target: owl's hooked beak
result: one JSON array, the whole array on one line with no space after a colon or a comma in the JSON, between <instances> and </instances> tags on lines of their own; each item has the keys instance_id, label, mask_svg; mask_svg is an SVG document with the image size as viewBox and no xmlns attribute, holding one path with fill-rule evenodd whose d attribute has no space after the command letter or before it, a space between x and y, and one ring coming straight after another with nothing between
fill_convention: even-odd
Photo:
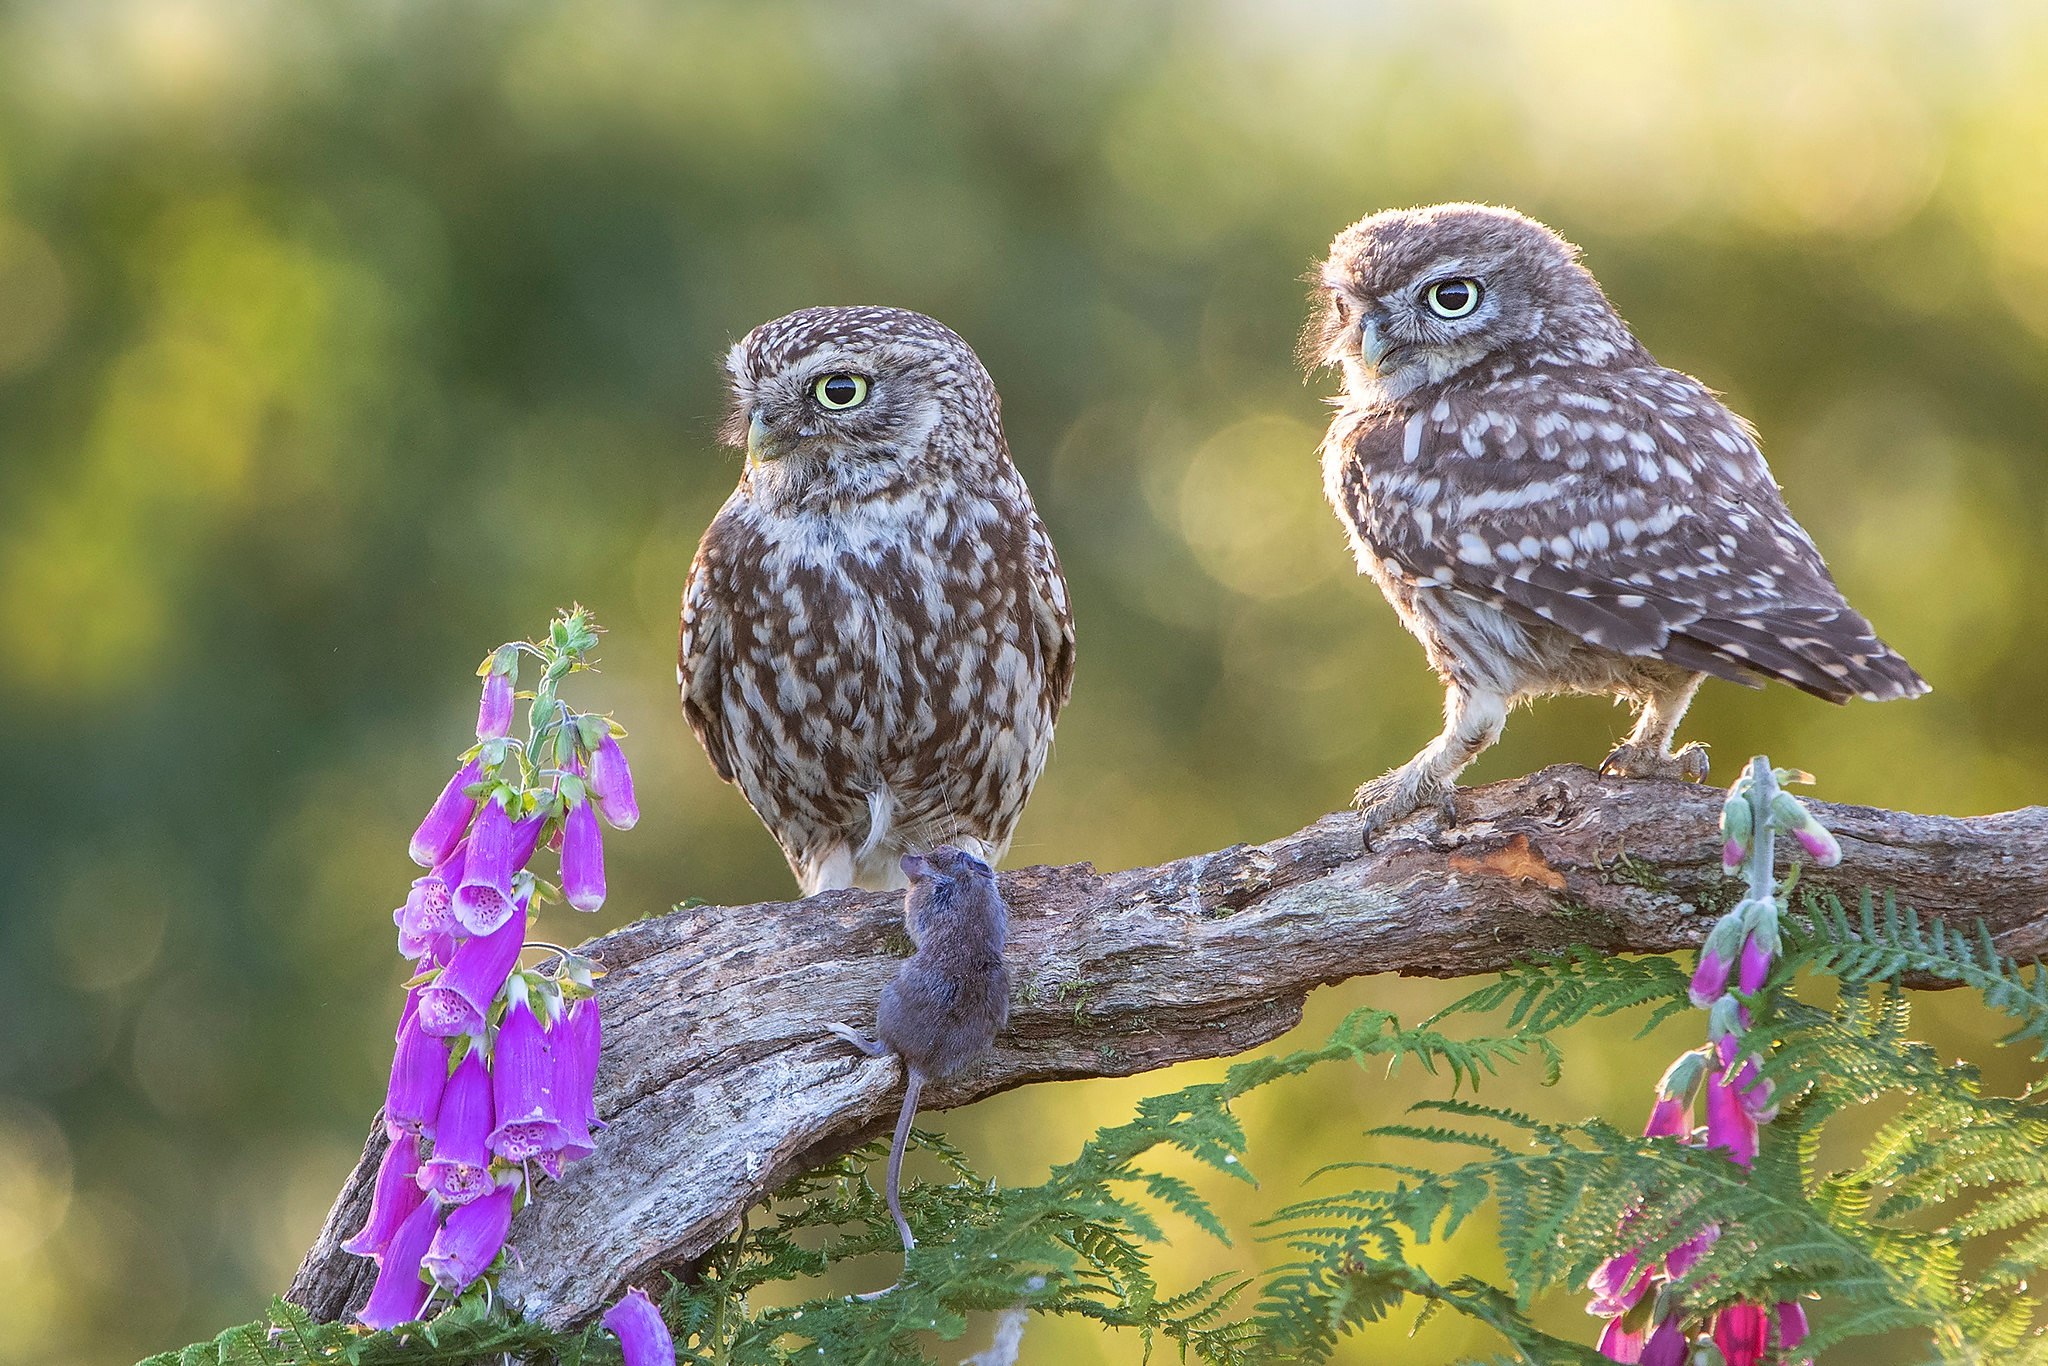
<instances>
[{"instance_id":1,"label":"owl's hooked beak","mask_svg":"<svg viewBox=\"0 0 2048 1366\"><path fill-rule=\"evenodd\" d=\"M746 456L749 467L758 466L776 457L777 453L772 443L768 428L758 410L751 413L746 442Z\"/></svg>"},{"instance_id":2,"label":"owl's hooked beak","mask_svg":"<svg viewBox=\"0 0 2048 1366\"><path fill-rule=\"evenodd\" d=\"M1397 347L1381 336L1379 328L1379 319L1368 314L1360 323L1360 343L1362 357L1368 367L1377 372L1382 370L1385 359Z\"/></svg>"}]
</instances>

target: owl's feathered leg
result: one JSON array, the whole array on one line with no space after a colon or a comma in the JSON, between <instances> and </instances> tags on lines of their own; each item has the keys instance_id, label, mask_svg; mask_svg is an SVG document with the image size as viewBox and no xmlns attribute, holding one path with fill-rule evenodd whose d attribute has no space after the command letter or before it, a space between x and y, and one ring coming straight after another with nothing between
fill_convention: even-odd
<instances>
[{"instance_id":1,"label":"owl's feathered leg","mask_svg":"<svg viewBox=\"0 0 2048 1366\"><path fill-rule=\"evenodd\" d=\"M1633 778L1649 777L1703 781L1710 770L1706 745L1693 741L1673 753L1671 746L1675 732L1705 675L1691 672L1645 694L1634 730L1626 740L1611 751L1600 767L1600 773Z\"/></svg>"},{"instance_id":2,"label":"owl's feathered leg","mask_svg":"<svg viewBox=\"0 0 2048 1366\"><path fill-rule=\"evenodd\" d=\"M1501 693L1452 687L1446 694L1446 725L1441 734L1407 763L1359 787L1352 802L1363 819L1363 841L1369 850L1376 835L1386 827L1426 805L1441 804L1447 821L1456 820L1452 803L1456 777L1502 735L1509 699Z\"/></svg>"}]
</instances>

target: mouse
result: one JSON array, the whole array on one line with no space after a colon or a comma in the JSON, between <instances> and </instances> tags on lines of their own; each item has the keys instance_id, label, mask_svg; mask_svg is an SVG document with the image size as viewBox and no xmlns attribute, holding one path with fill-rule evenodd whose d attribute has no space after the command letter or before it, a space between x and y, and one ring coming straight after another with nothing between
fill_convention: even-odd
<instances>
[{"instance_id":1,"label":"mouse","mask_svg":"<svg viewBox=\"0 0 2048 1366\"><path fill-rule=\"evenodd\" d=\"M955 846L940 846L925 854L905 853L899 864L910 882L905 898L905 921L915 949L881 994L873 1039L842 1023L828 1025L829 1032L874 1058L891 1054L901 1059L905 1075L905 1093L890 1152L886 1186L887 1202L907 1254L917 1245L900 1205L900 1167L924 1085L950 1076L988 1051L1008 1020L1010 982L1003 960L1009 917L988 862Z\"/></svg>"}]
</instances>

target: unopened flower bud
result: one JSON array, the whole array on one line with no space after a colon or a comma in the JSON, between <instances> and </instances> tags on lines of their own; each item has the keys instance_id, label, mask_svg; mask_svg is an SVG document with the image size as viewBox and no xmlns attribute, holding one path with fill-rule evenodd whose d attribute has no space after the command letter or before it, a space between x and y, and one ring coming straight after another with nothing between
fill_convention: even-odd
<instances>
[{"instance_id":1,"label":"unopened flower bud","mask_svg":"<svg viewBox=\"0 0 2048 1366\"><path fill-rule=\"evenodd\" d=\"M562 890L568 903L577 910L592 912L602 907L606 892L602 839L595 803L585 797L572 799L564 820L561 859Z\"/></svg>"},{"instance_id":2,"label":"unopened flower bud","mask_svg":"<svg viewBox=\"0 0 2048 1366\"><path fill-rule=\"evenodd\" d=\"M1801 802L1787 793L1779 793L1772 803L1771 812L1773 823L1792 835L1819 867L1831 867L1840 863L1841 853L1838 841Z\"/></svg>"},{"instance_id":3,"label":"unopened flower bud","mask_svg":"<svg viewBox=\"0 0 2048 1366\"><path fill-rule=\"evenodd\" d=\"M461 839L475 811L476 803L464 790L480 781L482 777L481 760L472 758L452 776L413 835L408 852L416 864L431 868L445 860Z\"/></svg>"},{"instance_id":4,"label":"unopened flower bud","mask_svg":"<svg viewBox=\"0 0 2048 1366\"><path fill-rule=\"evenodd\" d=\"M1753 831L1753 810L1745 792L1740 795L1731 795L1724 803L1720 818L1720 826L1724 841L1723 855L1724 871L1732 873L1738 870L1747 854Z\"/></svg>"},{"instance_id":5,"label":"unopened flower bud","mask_svg":"<svg viewBox=\"0 0 2048 1366\"><path fill-rule=\"evenodd\" d=\"M640 817L631 771L616 739L608 731L598 741L591 753L589 773L589 788L598 796L603 817L615 830L630 830Z\"/></svg>"},{"instance_id":6,"label":"unopened flower bud","mask_svg":"<svg viewBox=\"0 0 2048 1366\"><path fill-rule=\"evenodd\" d=\"M1706 1008L1725 992L1742 940L1742 921L1739 914L1733 912L1720 918L1709 932L1701 948L1699 961L1689 989L1689 997L1695 1006Z\"/></svg>"}]
</instances>

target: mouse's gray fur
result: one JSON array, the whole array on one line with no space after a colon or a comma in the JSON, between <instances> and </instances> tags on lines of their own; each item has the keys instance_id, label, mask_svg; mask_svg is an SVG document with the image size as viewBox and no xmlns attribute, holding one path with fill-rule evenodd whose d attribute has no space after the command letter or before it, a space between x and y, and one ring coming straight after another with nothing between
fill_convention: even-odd
<instances>
[{"instance_id":1,"label":"mouse's gray fur","mask_svg":"<svg viewBox=\"0 0 2048 1366\"><path fill-rule=\"evenodd\" d=\"M905 920L916 950L881 994L874 1040L843 1024L829 1025L831 1032L873 1057L893 1053L903 1059L907 1089L892 1143L887 1179L887 1200L907 1254L916 1244L899 1202L900 1164L924 1084L953 1074L988 1050L1008 1020L1009 978L1003 962L1009 916L988 863L953 846L943 846L926 855L906 854L900 864L912 883L906 895Z\"/></svg>"}]
</instances>

